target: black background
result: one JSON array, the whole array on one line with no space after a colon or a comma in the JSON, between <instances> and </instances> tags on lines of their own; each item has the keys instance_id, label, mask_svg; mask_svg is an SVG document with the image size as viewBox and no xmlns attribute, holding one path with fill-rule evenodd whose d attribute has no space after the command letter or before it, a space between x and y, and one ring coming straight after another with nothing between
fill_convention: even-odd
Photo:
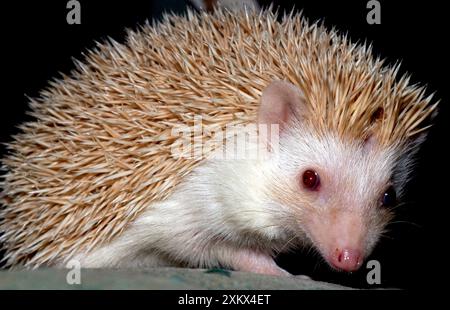
<instances>
[{"instance_id":1,"label":"black background","mask_svg":"<svg viewBox=\"0 0 450 310\"><path fill-rule=\"evenodd\" d=\"M334 1L311 0L295 2L295 8L303 10L304 15L313 21L320 19L329 27L335 26L339 30L347 33L354 40L373 42L374 53L385 58L392 64L398 60L402 60L402 72L412 73L412 82L426 83L430 92L436 92L436 98L441 99L440 112L429 135L419 154L413 180L409 185L405 199L406 205L398 210L397 221L405 221L391 226L390 238L383 238L369 259L377 259L382 265L382 287L419 288L430 287L429 280L445 271L447 262L445 251L448 243L443 241L447 223L444 212L448 205L444 198L448 184L446 180L447 161L443 161L447 154L448 93L449 53L447 48L448 34L448 17L443 2L427 1L416 4L409 1L381 1L381 25L368 25L366 21L367 1ZM0 141L9 142L19 123L29 118L25 114L28 102L27 97L36 97L52 78L58 77L58 71L67 73L73 68L72 57L82 60L82 53L94 45L94 41L103 41L108 35L121 42L126 27L134 28L147 19L158 17L165 8L181 12L185 9L185 1L93 1L81 0L81 25L67 25L66 20L66 1L34 1L13 9L4 9L2 20L4 36L1 49L7 54L2 59L2 94L8 95L1 99L0 122L2 127ZM365 279L367 271L364 267L354 274L332 272L317 256L300 252L296 254L284 255L278 260L281 265L296 274L307 274L315 279L334 282L357 287L369 287ZM293 1L275 1L276 6L290 10L293 6ZM270 1L259 1L264 5ZM2 145L2 154L6 151Z\"/></svg>"}]
</instances>

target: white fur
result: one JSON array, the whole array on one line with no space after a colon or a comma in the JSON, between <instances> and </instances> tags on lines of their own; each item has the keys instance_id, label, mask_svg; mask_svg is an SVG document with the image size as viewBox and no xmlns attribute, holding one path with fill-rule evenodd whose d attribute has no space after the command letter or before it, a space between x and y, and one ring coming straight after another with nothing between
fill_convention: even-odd
<instances>
[{"instance_id":1,"label":"white fur","mask_svg":"<svg viewBox=\"0 0 450 310\"><path fill-rule=\"evenodd\" d=\"M318 137L305 127L297 124L288 129L282 138L280 153L267 160L209 160L194 170L167 200L150 205L124 233L110 243L89 253L79 253L72 258L78 259L84 267L129 267L170 265L196 267L222 266L235 269L277 274L283 273L270 258L278 251L288 249L291 245L290 240L305 242L312 241L323 255L328 241L316 239L315 231L321 231L311 226L320 214L326 214L327 210L338 208L371 219L362 221L368 230L359 232L369 251L375 243L381 230L382 220L377 222L378 199L389 182L395 160L393 150L365 149L362 144L344 142L332 135ZM323 184L319 194L311 194L303 190L298 182L298 175L307 168L317 169L321 175Z\"/></svg>"}]
</instances>

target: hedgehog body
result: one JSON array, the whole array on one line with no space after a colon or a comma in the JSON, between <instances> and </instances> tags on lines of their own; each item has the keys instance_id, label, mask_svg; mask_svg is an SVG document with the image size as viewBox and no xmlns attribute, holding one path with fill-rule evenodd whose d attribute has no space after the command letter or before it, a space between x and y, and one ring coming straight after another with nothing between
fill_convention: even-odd
<instances>
[{"instance_id":1,"label":"hedgehog body","mask_svg":"<svg viewBox=\"0 0 450 310\"><path fill-rule=\"evenodd\" d=\"M168 16L158 25L145 25L137 31L129 31L125 44L109 41L90 51L71 74L51 83L39 98L31 101L32 114L36 120L25 123L9 147L11 153L2 160L6 172L2 181L1 237L7 264L34 267L45 265L62 265L73 257L92 267L164 264L199 266L221 265L242 270L278 273L270 256L283 250L294 236L300 243L312 242L336 268L353 269L340 263L332 248L346 249L356 265L369 253L389 218L389 212L374 203L390 184L400 193L408 173L410 158L426 127L422 124L435 108L423 88L409 85L408 77L397 77L398 67L385 67L382 60L372 58L369 47L351 43L347 38L316 24L311 25L299 15L286 15L280 21L271 12L233 13L219 10L212 14L188 12L186 16ZM173 156L173 148L181 139L172 132L178 126L193 127L199 115L206 129L263 122L281 124L280 155L269 161L219 161L194 157ZM319 174L321 190L305 191L297 178L307 169ZM329 232L320 227L318 217L328 223ZM252 265L252 257L259 257L257 266ZM211 138L204 134L202 144ZM346 235L359 235L356 241Z\"/></svg>"}]
</instances>

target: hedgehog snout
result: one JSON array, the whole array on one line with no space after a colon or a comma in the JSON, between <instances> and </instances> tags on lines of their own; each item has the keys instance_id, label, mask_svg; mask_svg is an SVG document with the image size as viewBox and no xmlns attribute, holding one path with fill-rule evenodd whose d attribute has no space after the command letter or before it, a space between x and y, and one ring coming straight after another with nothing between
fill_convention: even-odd
<instances>
[{"instance_id":1,"label":"hedgehog snout","mask_svg":"<svg viewBox=\"0 0 450 310\"><path fill-rule=\"evenodd\" d=\"M313 215L307 227L308 233L313 243L330 266L335 269L350 272L358 270L361 266L366 255L366 248L367 230L365 222L360 212L341 210L330 210L327 212Z\"/></svg>"}]
</instances>

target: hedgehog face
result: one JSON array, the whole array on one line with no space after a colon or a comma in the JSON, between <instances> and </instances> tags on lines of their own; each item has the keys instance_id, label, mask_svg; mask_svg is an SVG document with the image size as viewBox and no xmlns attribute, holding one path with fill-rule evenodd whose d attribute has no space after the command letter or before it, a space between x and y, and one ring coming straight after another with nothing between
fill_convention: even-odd
<instances>
[{"instance_id":1,"label":"hedgehog face","mask_svg":"<svg viewBox=\"0 0 450 310\"><path fill-rule=\"evenodd\" d=\"M395 190L391 182L394 161L393 152L389 149L382 150L372 146L368 147L362 143L340 141L336 136L318 137L308 132L308 128L298 126L290 129L281 142L281 148L273 179L284 180L282 186L277 185L272 193L275 200L286 208L294 220L292 230L297 224L297 230L301 230L301 234L305 234L331 266L339 270L354 271L360 267L364 258L368 256L391 217L390 207L395 204Z\"/></svg>"},{"instance_id":2,"label":"hedgehog face","mask_svg":"<svg viewBox=\"0 0 450 310\"><path fill-rule=\"evenodd\" d=\"M307 237L331 266L339 270L354 271L360 267L365 257L369 255L391 217L388 205L394 204L394 188L391 181L396 159L396 150L379 146L374 139L363 141L342 140L338 135L331 133L319 134L310 123L302 122L301 113L283 110L282 105L291 102L292 98L297 102L302 99L299 93L289 95L289 91L295 91L292 86L277 82L276 88L270 89L273 85L268 87L269 95L263 94L262 110L272 106L274 113L264 112L259 119L267 119L264 114L269 114L272 122L277 119L281 120L280 149L267 182L271 199L290 215L286 217L293 219L288 225L290 230ZM284 89L281 99L275 94ZM291 113L297 113L294 117ZM263 101L268 99L272 102Z\"/></svg>"}]
</instances>

